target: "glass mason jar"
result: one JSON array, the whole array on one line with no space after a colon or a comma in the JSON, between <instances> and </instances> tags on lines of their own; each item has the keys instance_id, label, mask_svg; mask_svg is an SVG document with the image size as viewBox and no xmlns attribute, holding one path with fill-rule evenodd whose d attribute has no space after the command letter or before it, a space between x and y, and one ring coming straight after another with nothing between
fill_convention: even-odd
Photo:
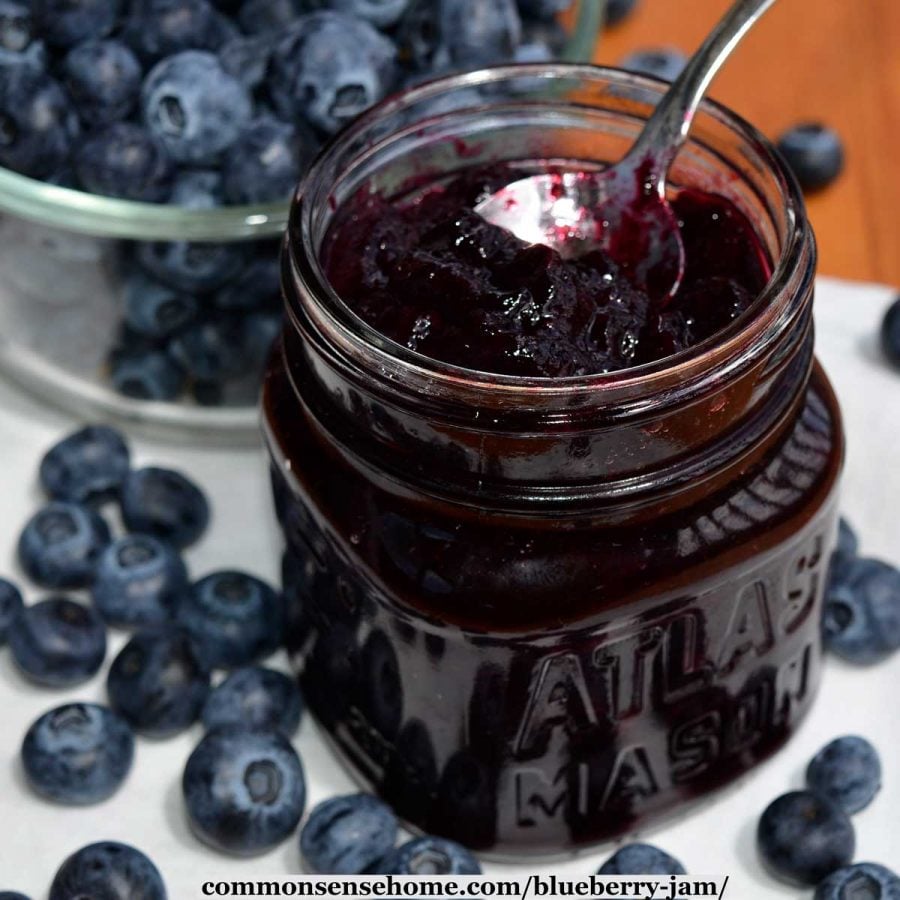
<instances>
[{"instance_id":1,"label":"glass mason jar","mask_svg":"<svg viewBox=\"0 0 900 900\"><path fill-rule=\"evenodd\" d=\"M798 191L761 135L726 109L706 102L671 179L723 194L747 215L772 259L774 276L749 311L717 336L670 359L609 375L554 379L491 375L436 362L382 337L344 306L324 278L317 252L337 208L364 184L389 195L413 175L424 181L490 162L560 160L587 166L621 158L665 86L617 71L580 66L548 65L488 70L425 85L368 113L323 152L297 195L286 240L283 271L288 320L264 387L264 415L278 513L287 539L286 580L293 610L291 645L310 707L360 780L386 798L411 825L502 856L553 854L621 835L735 779L786 742L813 701L821 669L820 604L836 523L836 492L843 455L842 425L835 397L813 355L812 308L815 246ZM468 109L465 89L475 83L491 90L492 104Z\"/></svg>"}]
</instances>

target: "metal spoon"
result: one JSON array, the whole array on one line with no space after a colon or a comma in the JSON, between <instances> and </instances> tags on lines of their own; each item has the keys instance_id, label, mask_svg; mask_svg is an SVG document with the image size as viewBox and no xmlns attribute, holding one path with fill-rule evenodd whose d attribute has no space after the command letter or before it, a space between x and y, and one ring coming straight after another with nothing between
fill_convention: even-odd
<instances>
[{"instance_id":1,"label":"metal spoon","mask_svg":"<svg viewBox=\"0 0 900 900\"><path fill-rule=\"evenodd\" d=\"M488 222L507 229L524 241L547 245L569 258L601 249L625 270L635 285L661 298L674 294L682 280L685 262L684 249L675 217L666 197L666 177L671 164L686 141L698 107L715 74L740 41L776 0L738 0L717 25L657 106L631 150L620 162L599 172L543 174L512 182L477 205L475 210Z\"/></svg>"}]
</instances>

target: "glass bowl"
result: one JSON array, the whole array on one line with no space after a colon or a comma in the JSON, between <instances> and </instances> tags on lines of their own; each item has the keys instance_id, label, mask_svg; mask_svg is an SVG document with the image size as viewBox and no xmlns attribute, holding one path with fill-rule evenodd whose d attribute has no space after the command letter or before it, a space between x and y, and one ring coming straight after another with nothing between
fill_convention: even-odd
<instances>
[{"instance_id":1,"label":"glass bowl","mask_svg":"<svg viewBox=\"0 0 900 900\"><path fill-rule=\"evenodd\" d=\"M287 223L289 203L198 210L114 199L41 182L0 167L0 375L80 417L120 420L167 438L244 443L257 441L256 376L212 406L190 399L166 402L135 399L119 393L110 384L108 358L120 330L123 283L122 262L133 242L189 242L217 244L278 239ZM588 61L592 58L606 0L579 0L563 19L569 37L561 55L565 61Z\"/></svg>"}]
</instances>

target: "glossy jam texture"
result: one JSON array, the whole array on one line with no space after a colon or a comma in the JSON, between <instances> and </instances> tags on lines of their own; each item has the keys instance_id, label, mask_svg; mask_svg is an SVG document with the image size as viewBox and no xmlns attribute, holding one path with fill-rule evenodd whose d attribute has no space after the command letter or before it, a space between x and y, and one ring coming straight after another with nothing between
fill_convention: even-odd
<instances>
[{"instance_id":1,"label":"glossy jam texture","mask_svg":"<svg viewBox=\"0 0 900 900\"><path fill-rule=\"evenodd\" d=\"M664 359L717 333L746 311L771 276L767 256L746 217L726 198L694 189L682 190L673 201L686 253L686 275L675 297L663 299L636 289L624 271L599 250L568 261L546 246L526 244L504 229L487 223L473 210L480 199L521 176L508 167L466 173L443 186L392 200L364 191L340 209L323 247L322 260L331 285L356 314L392 340L433 359L480 371L531 377L564 377L606 373Z\"/></svg>"}]
</instances>

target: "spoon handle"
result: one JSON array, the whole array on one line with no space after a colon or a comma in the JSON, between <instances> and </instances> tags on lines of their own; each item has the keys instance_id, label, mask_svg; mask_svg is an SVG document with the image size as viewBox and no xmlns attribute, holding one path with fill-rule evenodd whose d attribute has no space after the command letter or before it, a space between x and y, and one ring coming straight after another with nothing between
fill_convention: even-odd
<instances>
[{"instance_id":1,"label":"spoon handle","mask_svg":"<svg viewBox=\"0 0 900 900\"><path fill-rule=\"evenodd\" d=\"M628 156L635 169L649 161L654 186L663 192L666 172L687 138L697 109L711 82L722 65L746 33L776 0L737 0L688 63L669 91L660 101Z\"/></svg>"}]
</instances>

